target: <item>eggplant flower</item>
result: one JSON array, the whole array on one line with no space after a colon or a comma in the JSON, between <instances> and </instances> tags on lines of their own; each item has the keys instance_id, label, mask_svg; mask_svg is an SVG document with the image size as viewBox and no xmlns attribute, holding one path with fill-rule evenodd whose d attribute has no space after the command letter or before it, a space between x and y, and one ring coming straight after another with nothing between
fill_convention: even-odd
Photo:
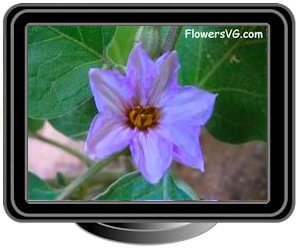
<instances>
[{"instance_id":1,"label":"eggplant flower","mask_svg":"<svg viewBox=\"0 0 300 250\"><path fill-rule=\"evenodd\" d=\"M92 159L101 160L129 146L135 166L149 183L155 184L163 177L174 160L184 165L204 171L204 162L199 139L201 130L212 114L215 101L217 95L192 86L180 86L177 81L177 77L180 66L176 52L169 52L164 54L155 61L152 60L139 43L134 47L129 56L127 64L126 75L112 70L93 68L89 70L89 77L90 85L99 114L92 120L85 145L85 151Z\"/></svg>"}]
</instances>

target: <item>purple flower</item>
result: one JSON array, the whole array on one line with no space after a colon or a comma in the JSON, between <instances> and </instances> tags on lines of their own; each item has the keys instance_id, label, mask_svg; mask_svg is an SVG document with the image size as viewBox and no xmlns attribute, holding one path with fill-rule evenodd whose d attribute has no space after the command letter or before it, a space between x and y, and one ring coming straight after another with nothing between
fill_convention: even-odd
<instances>
[{"instance_id":1,"label":"purple flower","mask_svg":"<svg viewBox=\"0 0 300 250\"><path fill-rule=\"evenodd\" d=\"M126 76L112 70L91 68L89 72L89 80L99 114L94 119L90 126L85 147L86 153L93 159L101 160L129 146L135 166L149 183L157 183L164 176L171 164L172 159L185 165L204 171L204 164L199 139L200 131L212 114L216 95L192 86L180 86L177 81L177 77L180 66L176 52L165 53L155 61L151 60L149 56L143 49L141 44L137 44L131 52L128 59Z\"/></svg>"}]
</instances>

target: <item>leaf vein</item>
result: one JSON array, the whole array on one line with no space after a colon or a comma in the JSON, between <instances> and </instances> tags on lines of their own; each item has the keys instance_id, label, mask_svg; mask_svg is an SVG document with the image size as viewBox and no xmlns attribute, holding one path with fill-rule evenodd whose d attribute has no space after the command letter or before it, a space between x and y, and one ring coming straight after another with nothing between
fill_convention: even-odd
<instances>
[{"instance_id":1,"label":"leaf vein","mask_svg":"<svg viewBox=\"0 0 300 250\"><path fill-rule=\"evenodd\" d=\"M244 94L250 95L258 98L265 98L266 96L265 94L255 93L251 92L246 90L240 89L230 87L227 87L223 88L219 88L213 89L209 89L209 91L216 92L238 92Z\"/></svg>"},{"instance_id":2,"label":"leaf vein","mask_svg":"<svg viewBox=\"0 0 300 250\"><path fill-rule=\"evenodd\" d=\"M47 39L32 43L29 43L27 44L31 46L32 45L37 45L51 41L54 41L62 37L62 35L57 35L59 36L52 37Z\"/></svg>"},{"instance_id":3,"label":"leaf vein","mask_svg":"<svg viewBox=\"0 0 300 250\"><path fill-rule=\"evenodd\" d=\"M100 58L102 58L102 55L98 53L93 49L91 48L86 44L77 40L78 39L73 38L70 36L50 26L48 26L49 29L61 35L65 38L80 46L85 49L92 54Z\"/></svg>"}]
</instances>

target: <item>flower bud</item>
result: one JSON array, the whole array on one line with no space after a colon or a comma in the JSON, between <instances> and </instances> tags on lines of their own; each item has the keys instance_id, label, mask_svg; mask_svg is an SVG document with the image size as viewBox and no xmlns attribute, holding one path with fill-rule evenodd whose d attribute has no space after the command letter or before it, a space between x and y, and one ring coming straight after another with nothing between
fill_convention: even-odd
<instances>
[{"instance_id":1,"label":"flower bud","mask_svg":"<svg viewBox=\"0 0 300 250\"><path fill-rule=\"evenodd\" d=\"M138 30L135 37L135 42L141 42L143 47L148 53L152 59L157 59L155 58L159 57L162 52L162 48L161 27L159 26L141 26Z\"/></svg>"}]
</instances>

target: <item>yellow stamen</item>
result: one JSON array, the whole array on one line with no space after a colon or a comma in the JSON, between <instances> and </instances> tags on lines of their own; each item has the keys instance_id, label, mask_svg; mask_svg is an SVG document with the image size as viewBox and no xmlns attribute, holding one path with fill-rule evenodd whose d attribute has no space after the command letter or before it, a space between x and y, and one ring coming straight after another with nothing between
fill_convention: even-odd
<instances>
[{"instance_id":1,"label":"yellow stamen","mask_svg":"<svg viewBox=\"0 0 300 250\"><path fill-rule=\"evenodd\" d=\"M149 106L145 106L135 105L129 110L128 115L128 122L131 127L136 127L141 130L145 130L150 127L152 127L156 125L160 115L159 110L154 107Z\"/></svg>"}]
</instances>

